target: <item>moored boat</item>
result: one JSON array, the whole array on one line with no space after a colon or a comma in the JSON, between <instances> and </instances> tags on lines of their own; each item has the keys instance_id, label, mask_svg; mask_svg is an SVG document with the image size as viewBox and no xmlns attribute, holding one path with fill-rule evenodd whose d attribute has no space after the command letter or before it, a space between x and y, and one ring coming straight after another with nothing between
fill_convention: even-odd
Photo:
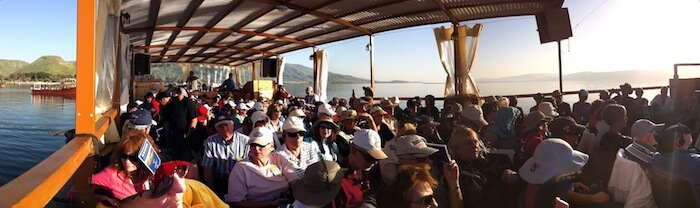
<instances>
[{"instance_id":1,"label":"moored boat","mask_svg":"<svg viewBox=\"0 0 700 208\"><path fill-rule=\"evenodd\" d=\"M31 91L32 89L32 95L40 95L53 96L72 97L76 97L76 89L75 82L65 82L55 83L36 83L32 86Z\"/></svg>"}]
</instances>

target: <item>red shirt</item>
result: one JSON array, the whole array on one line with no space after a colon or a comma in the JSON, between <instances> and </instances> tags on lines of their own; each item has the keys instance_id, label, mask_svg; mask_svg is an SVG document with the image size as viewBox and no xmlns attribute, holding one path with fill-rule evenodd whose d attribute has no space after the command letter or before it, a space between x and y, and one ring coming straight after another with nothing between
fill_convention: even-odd
<instances>
[{"instance_id":1,"label":"red shirt","mask_svg":"<svg viewBox=\"0 0 700 208\"><path fill-rule=\"evenodd\" d=\"M528 156L528 157L532 157L536 148L544 139L542 135L543 134L541 131L537 131L526 136L525 138L524 151Z\"/></svg>"},{"instance_id":2,"label":"red shirt","mask_svg":"<svg viewBox=\"0 0 700 208\"><path fill-rule=\"evenodd\" d=\"M155 110L155 114L154 112L153 117L157 116L159 114L160 108L160 103L154 99L152 99L151 102L151 104Z\"/></svg>"},{"instance_id":3,"label":"red shirt","mask_svg":"<svg viewBox=\"0 0 700 208\"><path fill-rule=\"evenodd\" d=\"M362 185L358 175L354 173L347 172L345 177L341 180L341 191L338 195L338 197L342 197L341 204L336 204L335 207L344 207L351 208L358 204L362 202L365 191L362 190Z\"/></svg>"},{"instance_id":4,"label":"red shirt","mask_svg":"<svg viewBox=\"0 0 700 208\"><path fill-rule=\"evenodd\" d=\"M528 183L525 188L524 205L525 208L535 208L535 201L537 194L541 188L543 186L540 184L530 184Z\"/></svg>"}]
</instances>

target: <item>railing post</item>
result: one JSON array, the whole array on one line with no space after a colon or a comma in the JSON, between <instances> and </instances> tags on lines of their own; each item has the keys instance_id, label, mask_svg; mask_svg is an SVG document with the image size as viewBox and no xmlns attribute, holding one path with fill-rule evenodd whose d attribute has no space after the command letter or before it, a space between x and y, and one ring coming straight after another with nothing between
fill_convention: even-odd
<instances>
[{"instance_id":1,"label":"railing post","mask_svg":"<svg viewBox=\"0 0 700 208\"><path fill-rule=\"evenodd\" d=\"M96 85L95 81L96 69L96 41L98 14L97 2L94 0L82 0L77 2L77 58L76 74L77 80L76 113L75 118L77 134L94 134L96 117L95 112L95 95ZM94 201L88 179L90 175L94 172L94 164L92 159L86 159L75 174L75 191L72 196L72 204L83 206L89 206L90 202Z\"/></svg>"}]
</instances>

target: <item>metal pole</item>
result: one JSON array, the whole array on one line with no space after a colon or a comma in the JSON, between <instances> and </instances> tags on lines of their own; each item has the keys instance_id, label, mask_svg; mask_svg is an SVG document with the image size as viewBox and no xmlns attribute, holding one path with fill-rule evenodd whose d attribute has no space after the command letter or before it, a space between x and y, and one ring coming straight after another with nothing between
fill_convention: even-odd
<instances>
[{"instance_id":1,"label":"metal pole","mask_svg":"<svg viewBox=\"0 0 700 208\"><path fill-rule=\"evenodd\" d=\"M374 49L373 44L374 40L373 35L370 35L369 38L369 48L368 46L370 57L370 66L371 78L370 76L371 82L371 87L374 92L376 92L375 87L375 82L374 63Z\"/></svg>"},{"instance_id":2,"label":"metal pole","mask_svg":"<svg viewBox=\"0 0 700 208\"><path fill-rule=\"evenodd\" d=\"M562 72L562 63L561 46L561 41L557 41L558 47L558 52L559 70L559 90L560 92L564 92L563 89Z\"/></svg>"}]
</instances>

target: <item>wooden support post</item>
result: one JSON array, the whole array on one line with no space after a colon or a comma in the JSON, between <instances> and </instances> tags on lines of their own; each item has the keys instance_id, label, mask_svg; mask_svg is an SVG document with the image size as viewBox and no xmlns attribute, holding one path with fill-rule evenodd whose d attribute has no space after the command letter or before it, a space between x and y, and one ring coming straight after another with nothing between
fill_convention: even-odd
<instances>
[{"instance_id":1,"label":"wooden support post","mask_svg":"<svg viewBox=\"0 0 700 208\"><path fill-rule=\"evenodd\" d=\"M315 94L317 94L319 89L319 71L320 67L318 62L318 58L315 56L321 55L316 52L318 52L316 46L315 48L314 46L313 51L311 58L313 62L313 78L314 76L313 83L313 89Z\"/></svg>"},{"instance_id":2,"label":"wooden support post","mask_svg":"<svg viewBox=\"0 0 700 208\"><path fill-rule=\"evenodd\" d=\"M257 73L258 75L257 66L257 61L253 61L255 62L252 62L252 76L251 80L253 81L257 80Z\"/></svg>"},{"instance_id":3,"label":"wooden support post","mask_svg":"<svg viewBox=\"0 0 700 208\"><path fill-rule=\"evenodd\" d=\"M373 35L369 35L369 43L368 48L370 56L370 69L371 87L374 92L376 92L375 86L375 82L374 57L374 39Z\"/></svg>"},{"instance_id":4,"label":"wooden support post","mask_svg":"<svg viewBox=\"0 0 700 208\"><path fill-rule=\"evenodd\" d=\"M463 94L467 93L467 79L466 81L467 75L466 71L467 69L467 62L466 58L467 52L466 47L467 27L463 26L453 25L454 31L452 36L454 44L455 71L455 95Z\"/></svg>"},{"instance_id":5,"label":"wooden support post","mask_svg":"<svg viewBox=\"0 0 700 208\"><path fill-rule=\"evenodd\" d=\"M95 111L95 97L96 83L95 79L96 73L96 41L98 12L97 1L93 0L77 1L77 37L76 41L77 45L76 68L77 85L76 108L75 121L77 134L94 134L96 118ZM94 171L94 163L90 160L85 160L75 175L75 191L72 198L73 204L82 205L90 202L93 197L88 178Z\"/></svg>"},{"instance_id":6,"label":"wooden support post","mask_svg":"<svg viewBox=\"0 0 700 208\"><path fill-rule=\"evenodd\" d=\"M558 56L559 72L559 91L563 93L563 87L562 70L562 61L561 44L561 40L557 41L558 52Z\"/></svg>"}]
</instances>

